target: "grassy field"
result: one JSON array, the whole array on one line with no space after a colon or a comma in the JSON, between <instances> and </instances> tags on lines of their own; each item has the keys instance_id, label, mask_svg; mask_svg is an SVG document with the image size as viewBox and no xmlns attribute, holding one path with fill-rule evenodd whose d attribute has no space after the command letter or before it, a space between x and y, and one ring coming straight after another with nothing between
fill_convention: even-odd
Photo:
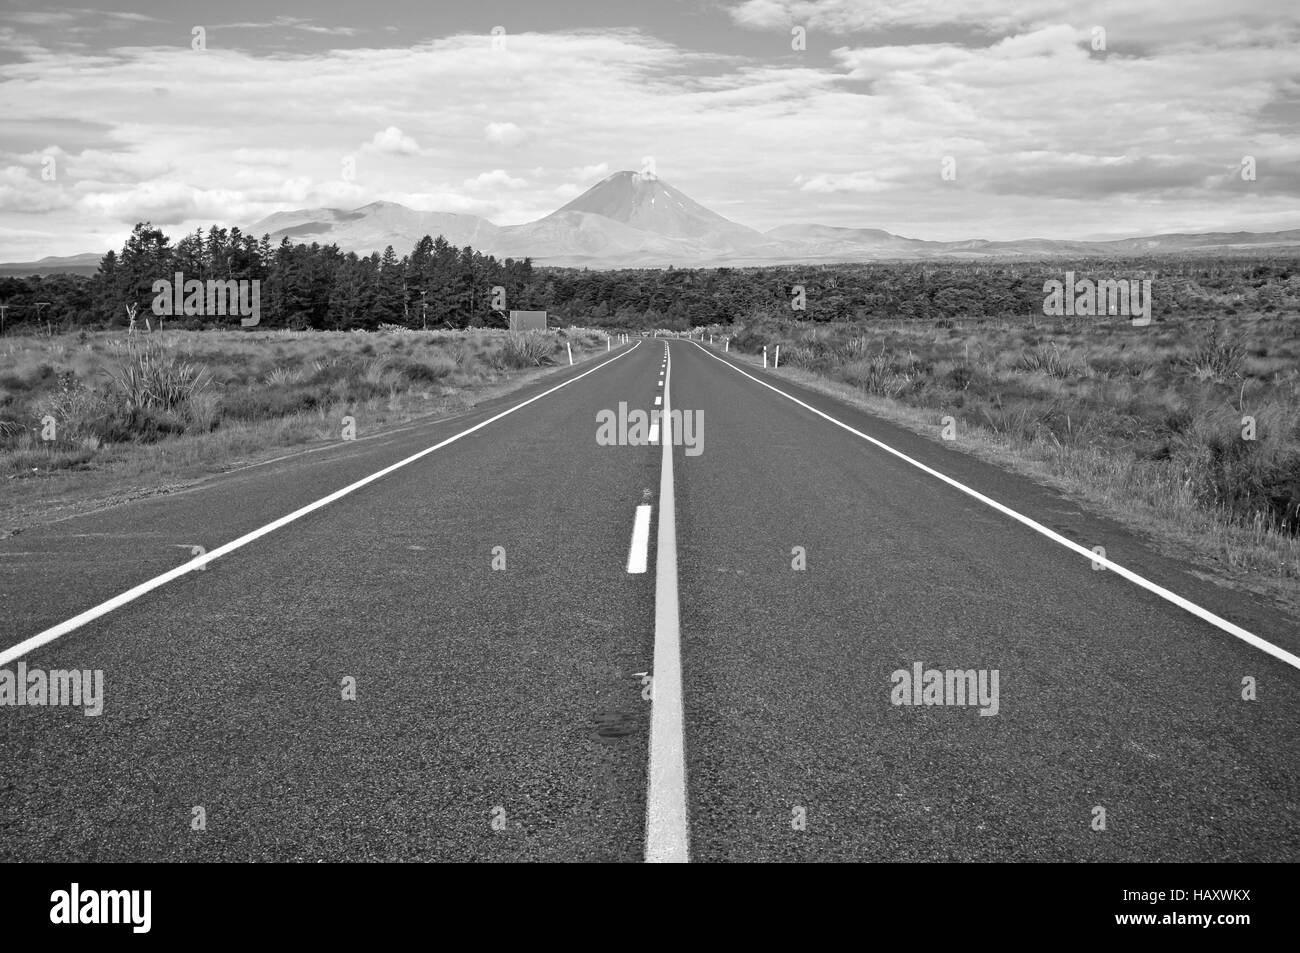
<instances>
[{"instance_id":1,"label":"grassy field","mask_svg":"<svg viewBox=\"0 0 1300 953\"><path fill-rule=\"evenodd\" d=\"M572 345L575 360L606 352L604 335L597 332L395 331L372 333L267 331L234 331L87 332L49 337L10 337L0 343L0 534L117 499L146 494L297 446L343 438L346 416L358 437L412 418L454 412L518 386L554 364L567 364L566 343Z\"/></svg>"},{"instance_id":2,"label":"grassy field","mask_svg":"<svg viewBox=\"0 0 1300 953\"><path fill-rule=\"evenodd\" d=\"M1300 607L1300 327L1293 316L1242 315L1135 327L1124 321L1091 320L1014 322L992 320L886 321L812 326L761 316L732 334L731 352L754 360L766 344L771 360L779 343L781 371L940 440L951 437L958 446L1051 483L1193 555L1219 577L1230 577Z\"/></svg>"}]
</instances>

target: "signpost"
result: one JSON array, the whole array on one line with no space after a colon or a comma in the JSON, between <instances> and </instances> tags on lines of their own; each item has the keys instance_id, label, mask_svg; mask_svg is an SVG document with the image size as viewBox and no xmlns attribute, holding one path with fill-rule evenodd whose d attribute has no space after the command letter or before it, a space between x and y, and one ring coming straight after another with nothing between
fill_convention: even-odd
<instances>
[{"instance_id":1,"label":"signpost","mask_svg":"<svg viewBox=\"0 0 1300 953\"><path fill-rule=\"evenodd\" d=\"M509 317L509 327L511 331L534 330L545 330L547 326L547 311L529 311L511 310Z\"/></svg>"}]
</instances>

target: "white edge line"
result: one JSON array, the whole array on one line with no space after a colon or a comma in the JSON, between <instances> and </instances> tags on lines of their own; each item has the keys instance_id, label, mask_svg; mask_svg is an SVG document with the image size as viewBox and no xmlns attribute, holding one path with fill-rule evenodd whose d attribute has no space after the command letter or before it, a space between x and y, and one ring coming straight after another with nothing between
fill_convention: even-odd
<instances>
[{"instance_id":1,"label":"white edge line","mask_svg":"<svg viewBox=\"0 0 1300 953\"><path fill-rule=\"evenodd\" d=\"M655 626L649 755L645 862L689 863L689 846L684 741L675 515L669 387L665 384L659 508L657 522L655 610Z\"/></svg>"},{"instance_id":2,"label":"white edge line","mask_svg":"<svg viewBox=\"0 0 1300 953\"><path fill-rule=\"evenodd\" d=\"M1029 517L1023 515L874 438L867 435L748 373L730 362L718 357L697 343L692 342L706 354L748 378L949 485L1093 562L1109 569L1126 579L1254 647L1300 670L1300 657L1252 633L1161 586L1059 534Z\"/></svg>"},{"instance_id":3,"label":"white edge line","mask_svg":"<svg viewBox=\"0 0 1300 953\"><path fill-rule=\"evenodd\" d=\"M57 639L177 578L195 570L258 539L450 444L548 395L583 378L631 352L640 342L594 367L469 428L238 538L134 587L98 605L0 652L0 666L5 665L48 643Z\"/></svg>"},{"instance_id":4,"label":"white edge line","mask_svg":"<svg viewBox=\"0 0 1300 953\"><path fill-rule=\"evenodd\" d=\"M644 504L636 507L632 534L627 563L627 574L644 574L647 569L647 556L652 505Z\"/></svg>"}]
</instances>

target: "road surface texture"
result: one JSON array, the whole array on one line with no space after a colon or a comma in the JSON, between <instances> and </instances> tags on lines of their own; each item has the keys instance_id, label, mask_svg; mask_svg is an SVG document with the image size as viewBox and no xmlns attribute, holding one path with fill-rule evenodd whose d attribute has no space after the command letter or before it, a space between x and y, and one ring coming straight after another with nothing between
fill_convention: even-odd
<instances>
[{"instance_id":1,"label":"road surface texture","mask_svg":"<svg viewBox=\"0 0 1300 953\"><path fill-rule=\"evenodd\" d=\"M687 340L644 339L454 417L358 438L212 479L192 488L31 529L0 542L0 650L6 669L103 671L103 714L67 707L0 706L0 860L695 860L1295 861L1300 858L1300 673L1289 659L1300 647L1295 619L1203 580L1112 522L1086 513L1056 493ZM662 398L703 425L698 454L670 444L603 445L597 438L601 412L654 408ZM996 715L989 704L898 704L896 672L919 668L997 673ZM936 471L1194 604L1193 613L829 420L813 408ZM196 565L191 562L396 464L390 472ZM187 564L191 569L129 599L116 597ZM1210 613L1249 631L1265 649L1206 619ZM60 625L107 601L111 607L82 624Z\"/></svg>"}]
</instances>

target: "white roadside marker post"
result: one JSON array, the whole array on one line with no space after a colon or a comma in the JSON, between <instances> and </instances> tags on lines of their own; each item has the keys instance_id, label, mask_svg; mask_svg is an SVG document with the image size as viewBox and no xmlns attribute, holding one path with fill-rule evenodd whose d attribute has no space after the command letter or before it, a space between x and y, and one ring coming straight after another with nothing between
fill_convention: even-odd
<instances>
[{"instance_id":1,"label":"white roadside marker post","mask_svg":"<svg viewBox=\"0 0 1300 953\"><path fill-rule=\"evenodd\" d=\"M724 353L729 352L729 337L725 339L724 346Z\"/></svg>"},{"instance_id":2,"label":"white roadside marker post","mask_svg":"<svg viewBox=\"0 0 1300 953\"><path fill-rule=\"evenodd\" d=\"M779 368L779 359L780 345L778 344L775 349L774 361L773 365L774 369Z\"/></svg>"},{"instance_id":3,"label":"white roadside marker post","mask_svg":"<svg viewBox=\"0 0 1300 953\"><path fill-rule=\"evenodd\" d=\"M763 347L763 367L765 370L768 366L767 351L767 347L765 344Z\"/></svg>"},{"instance_id":4,"label":"white roadside marker post","mask_svg":"<svg viewBox=\"0 0 1300 953\"><path fill-rule=\"evenodd\" d=\"M568 353L568 361L570 366L574 365L573 364L573 359L570 342L566 342L566 349Z\"/></svg>"},{"instance_id":5,"label":"white roadside marker post","mask_svg":"<svg viewBox=\"0 0 1300 953\"><path fill-rule=\"evenodd\" d=\"M607 353L612 350L612 339L607 335Z\"/></svg>"}]
</instances>

